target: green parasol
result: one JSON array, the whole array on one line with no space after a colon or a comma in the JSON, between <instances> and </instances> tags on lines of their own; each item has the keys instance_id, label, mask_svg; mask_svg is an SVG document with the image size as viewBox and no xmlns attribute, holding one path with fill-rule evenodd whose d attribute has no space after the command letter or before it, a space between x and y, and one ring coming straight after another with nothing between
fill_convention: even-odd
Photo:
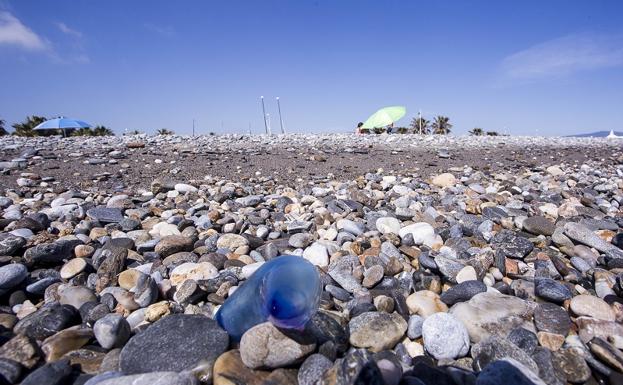
<instances>
[{"instance_id":1,"label":"green parasol","mask_svg":"<svg viewBox=\"0 0 623 385\"><path fill-rule=\"evenodd\" d=\"M403 106L393 106L389 107L386 107L379 110L368 118L363 125L362 128L373 129L387 126L402 118L406 113L406 108Z\"/></svg>"}]
</instances>

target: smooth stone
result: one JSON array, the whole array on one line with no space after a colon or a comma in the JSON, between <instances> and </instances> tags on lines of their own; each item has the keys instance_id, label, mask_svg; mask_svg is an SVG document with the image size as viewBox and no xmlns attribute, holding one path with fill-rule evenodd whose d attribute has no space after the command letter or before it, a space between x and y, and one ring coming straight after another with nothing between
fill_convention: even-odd
<instances>
[{"instance_id":1,"label":"smooth stone","mask_svg":"<svg viewBox=\"0 0 623 385\"><path fill-rule=\"evenodd\" d=\"M451 315L447 313L436 313L426 318L423 323L422 328L422 335L426 351L438 360L449 359L454 359L465 356L468 352L470 347L470 341L468 333L465 327L461 322Z\"/></svg>"},{"instance_id":2,"label":"smooth stone","mask_svg":"<svg viewBox=\"0 0 623 385\"><path fill-rule=\"evenodd\" d=\"M156 372L121 376L117 376L99 381L92 385L196 385L198 380L188 373L178 373L171 371L154 371Z\"/></svg>"},{"instance_id":3,"label":"smooth stone","mask_svg":"<svg viewBox=\"0 0 623 385\"><path fill-rule=\"evenodd\" d=\"M406 300L406 303L410 313L419 315L425 318L433 314L440 312L447 312L448 308L446 304L442 302L440 296L435 292L428 290L421 290L409 295Z\"/></svg>"},{"instance_id":4,"label":"smooth stone","mask_svg":"<svg viewBox=\"0 0 623 385\"><path fill-rule=\"evenodd\" d=\"M529 354L505 338L493 336L487 338L472 346L471 355L474 360L473 366L476 371L481 371L492 362L507 358L515 359L525 366L534 373L538 373L538 367L535 361L531 358Z\"/></svg>"},{"instance_id":5,"label":"smooth stone","mask_svg":"<svg viewBox=\"0 0 623 385\"><path fill-rule=\"evenodd\" d=\"M611 249L615 247L614 245L603 240L590 229L587 227L578 223L571 222L567 222L564 226L564 232L567 236L573 240L586 245L594 248L599 251L604 252Z\"/></svg>"},{"instance_id":6,"label":"smooth stone","mask_svg":"<svg viewBox=\"0 0 623 385\"><path fill-rule=\"evenodd\" d=\"M582 294L571 299L570 304L570 309L578 316L587 316L606 321L615 321L616 315L613 309L603 300L594 296L586 294Z\"/></svg>"},{"instance_id":7,"label":"smooth stone","mask_svg":"<svg viewBox=\"0 0 623 385\"><path fill-rule=\"evenodd\" d=\"M502 384L507 385L547 385L535 373L535 372L521 363L511 357L508 357L491 363L480 373L476 381L475 385L498 385Z\"/></svg>"},{"instance_id":8,"label":"smooth stone","mask_svg":"<svg viewBox=\"0 0 623 385\"><path fill-rule=\"evenodd\" d=\"M378 231L382 234L394 234L398 235L400 231L401 227L400 221L396 218L392 217L381 217L376 220L375 224Z\"/></svg>"},{"instance_id":9,"label":"smooth stone","mask_svg":"<svg viewBox=\"0 0 623 385\"><path fill-rule=\"evenodd\" d=\"M238 349L232 349L219 356L214 363L213 368L213 385L236 385L240 384L257 385L262 385L269 375L269 371L254 370L250 369L243 363Z\"/></svg>"},{"instance_id":10,"label":"smooth stone","mask_svg":"<svg viewBox=\"0 0 623 385\"><path fill-rule=\"evenodd\" d=\"M568 287L552 279L548 278L535 278L535 295L539 297L548 301L560 304L567 300L572 298L572 294Z\"/></svg>"},{"instance_id":11,"label":"smooth stone","mask_svg":"<svg viewBox=\"0 0 623 385\"><path fill-rule=\"evenodd\" d=\"M459 302L463 302L467 301L477 294L487 291L487 286L482 282L475 280L465 281L454 286L443 292L440 298L446 305L451 306Z\"/></svg>"},{"instance_id":12,"label":"smooth stone","mask_svg":"<svg viewBox=\"0 0 623 385\"><path fill-rule=\"evenodd\" d=\"M314 385L333 364L333 362L321 354L312 354L302 363L297 375L298 385Z\"/></svg>"},{"instance_id":13,"label":"smooth stone","mask_svg":"<svg viewBox=\"0 0 623 385\"><path fill-rule=\"evenodd\" d=\"M565 336L559 334L542 331L539 331L537 334L538 341L541 346L550 350L551 351L555 351L559 349L563 344L565 340Z\"/></svg>"},{"instance_id":14,"label":"smooth stone","mask_svg":"<svg viewBox=\"0 0 623 385\"><path fill-rule=\"evenodd\" d=\"M240 235L236 234L222 234L218 239L216 244L217 248L222 249L228 249L232 251L236 250L238 248L243 246L247 246L250 242L246 238Z\"/></svg>"},{"instance_id":15,"label":"smooth stone","mask_svg":"<svg viewBox=\"0 0 623 385\"><path fill-rule=\"evenodd\" d=\"M0 267L0 292L4 290L9 290L13 288L18 285L25 280L28 275L28 270L26 266L22 264L14 263Z\"/></svg>"},{"instance_id":16,"label":"smooth stone","mask_svg":"<svg viewBox=\"0 0 623 385\"><path fill-rule=\"evenodd\" d=\"M22 334L18 334L0 346L0 358L14 362L28 369L33 368L40 360L40 348L36 341Z\"/></svg>"},{"instance_id":17,"label":"smooth stone","mask_svg":"<svg viewBox=\"0 0 623 385\"><path fill-rule=\"evenodd\" d=\"M91 218L103 224L110 223L117 223L123 220L123 215L121 210L117 208L98 207L87 210L86 214Z\"/></svg>"},{"instance_id":18,"label":"smooth stone","mask_svg":"<svg viewBox=\"0 0 623 385\"><path fill-rule=\"evenodd\" d=\"M528 322L532 323L532 318L536 304L516 297L488 291L488 292L477 294L468 301L455 304L448 312L453 315L464 324L468 331L472 342L476 343L485 338L492 335L507 335L511 330Z\"/></svg>"},{"instance_id":19,"label":"smooth stone","mask_svg":"<svg viewBox=\"0 0 623 385\"><path fill-rule=\"evenodd\" d=\"M534 314L534 320L537 331L542 331L559 334L565 336L568 334L572 326L572 322L567 312L561 307L555 304L549 303L541 303L537 305Z\"/></svg>"},{"instance_id":20,"label":"smooth stone","mask_svg":"<svg viewBox=\"0 0 623 385\"><path fill-rule=\"evenodd\" d=\"M537 336L533 332L521 327L519 327L511 331L508 336L508 340L517 346L530 355L532 355L539 343Z\"/></svg>"},{"instance_id":21,"label":"smooth stone","mask_svg":"<svg viewBox=\"0 0 623 385\"><path fill-rule=\"evenodd\" d=\"M156 371L179 371L191 369L197 365L201 360L215 359L226 350L229 344L228 334L214 321L202 315L173 314L162 318L140 333L135 335L126 343L121 352L120 359L120 369L127 374L145 373Z\"/></svg>"},{"instance_id":22,"label":"smooth stone","mask_svg":"<svg viewBox=\"0 0 623 385\"><path fill-rule=\"evenodd\" d=\"M26 245L27 241L23 237L17 236L10 234L0 234L0 255L6 255L10 256Z\"/></svg>"},{"instance_id":23,"label":"smooth stone","mask_svg":"<svg viewBox=\"0 0 623 385\"><path fill-rule=\"evenodd\" d=\"M311 242L312 240L312 235L309 233L297 233L291 235L288 240L288 244L293 247L296 248L304 248L308 246Z\"/></svg>"},{"instance_id":24,"label":"smooth stone","mask_svg":"<svg viewBox=\"0 0 623 385\"><path fill-rule=\"evenodd\" d=\"M100 345L105 349L109 349L117 347L122 347L130 337L131 331L130 325L122 315L116 314L109 314L96 321L93 327L93 330L95 337Z\"/></svg>"},{"instance_id":25,"label":"smooth stone","mask_svg":"<svg viewBox=\"0 0 623 385\"><path fill-rule=\"evenodd\" d=\"M467 281L473 281L478 279L477 273L474 267L470 266L465 266L460 270L456 276L456 282L460 284Z\"/></svg>"},{"instance_id":26,"label":"smooth stone","mask_svg":"<svg viewBox=\"0 0 623 385\"><path fill-rule=\"evenodd\" d=\"M179 236L181 233L176 225L165 222L160 222L153 226L149 233L151 236L163 238L167 236Z\"/></svg>"},{"instance_id":27,"label":"smooth stone","mask_svg":"<svg viewBox=\"0 0 623 385\"><path fill-rule=\"evenodd\" d=\"M64 264L60 271L60 275L62 279L69 279L75 276L84 271L87 266L87 263L85 259L77 257L70 260Z\"/></svg>"},{"instance_id":28,"label":"smooth stone","mask_svg":"<svg viewBox=\"0 0 623 385\"><path fill-rule=\"evenodd\" d=\"M414 340L420 338L422 335L422 327L424 320L424 318L418 315L411 315L408 320L407 335L409 339Z\"/></svg>"},{"instance_id":29,"label":"smooth stone","mask_svg":"<svg viewBox=\"0 0 623 385\"><path fill-rule=\"evenodd\" d=\"M323 267L327 267L329 264L329 257L327 249L324 245L318 242L315 242L305 249L303 253L303 257L316 266Z\"/></svg>"},{"instance_id":30,"label":"smooth stone","mask_svg":"<svg viewBox=\"0 0 623 385\"><path fill-rule=\"evenodd\" d=\"M419 223L414 223L401 228L399 232L399 236L404 240L407 235L411 235L412 238L415 245L420 245L424 244L429 245L433 243L436 238L435 229L429 224L425 222L417 222Z\"/></svg>"},{"instance_id":31,"label":"smooth stone","mask_svg":"<svg viewBox=\"0 0 623 385\"><path fill-rule=\"evenodd\" d=\"M303 258L295 256L280 256L265 263L242 285L234 291L216 313L215 318L234 340L239 340L245 331L258 324L269 321L281 328L289 328L301 329L314 315L318 309L322 288L317 268Z\"/></svg>"},{"instance_id":32,"label":"smooth stone","mask_svg":"<svg viewBox=\"0 0 623 385\"><path fill-rule=\"evenodd\" d=\"M46 361L50 362L58 360L66 353L80 348L93 338L93 331L89 328L83 328L79 327L72 327L61 331L45 339L40 347L46 356Z\"/></svg>"},{"instance_id":33,"label":"smooth stone","mask_svg":"<svg viewBox=\"0 0 623 385\"><path fill-rule=\"evenodd\" d=\"M26 250L24 254L24 260L27 265L35 265L39 264L44 265L57 265L71 258L74 246L74 243L69 241L60 241L60 240L53 243L45 243L37 245Z\"/></svg>"},{"instance_id":34,"label":"smooth stone","mask_svg":"<svg viewBox=\"0 0 623 385\"><path fill-rule=\"evenodd\" d=\"M192 239L179 235L167 235L160 239L154 250L163 258L176 253L186 251L192 251L193 245Z\"/></svg>"},{"instance_id":35,"label":"smooth stone","mask_svg":"<svg viewBox=\"0 0 623 385\"><path fill-rule=\"evenodd\" d=\"M262 367L273 368L277 368L287 366L298 362L315 350L315 343L302 344L290 338L277 329L271 322L266 322L257 325L251 328L244 333L240 341L240 353L243 363L248 367L254 369Z\"/></svg>"},{"instance_id":36,"label":"smooth stone","mask_svg":"<svg viewBox=\"0 0 623 385\"><path fill-rule=\"evenodd\" d=\"M182 183L178 183L174 185L174 190L175 190L181 193L196 192L199 190L195 187L189 184Z\"/></svg>"},{"instance_id":37,"label":"smooth stone","mask_svg":"<svg viewBox=\"0 0 623 385\"><path fill-rule=\"evenodd\" d=\"M363 234L364 230L364 225L361 223L355 222L351 220L347 219L341 219L336 222L337 229L345 231L356 236Z\"/></svg>"},{"instance_id":38,"label":"smooth stone","mask_svg":"<svg viewBox=\"0 0 623 385\"><path fill-rule=\"evenodd\" d=\"M441 173L443 174L436 175L431 181L432 184L438 187L444 188L449 187L455 186L457 184L457 180L455 176L453 174L449 173Z\"/></svg>"},{"instance_id":39,"label":"smooth stone","mask_svg":"<svg viewBox=\"0 0 623 385\"><path fill-rule=\"evenodd\" d=\"M353 318L348 322L350 333L349 341L354 347L365 348L373 352L378 352L387 349L392 349L404 335L407 329L407 323L401 316L396 313L370 312L365 312Z\"/></svg>"},{"instance_id":40,"label":"smooth stone","mask_svg":"<svg viewBox=\"0 0 623 385\"><path fill-rule=\"evenodd\" d=\"M35 339L42 340L78 322L79 318L76 309L69 305L63 305L59 303L52 303L44 305L35 312L18 321L14 328L14 333L20 333Z\"/></svg>"},{"instance_id":41,"label":"smooth stone","mask_svg":"<svg viewBox=\"0 0 623 385\"><path fill-rule=\"evenodd\" d=\"M21 377L22 371L22 367L19 363L9 359L5 358L0 358L0 377L5 383L12 384L18 383L19 378Z\"/></svg>"},{"instance_id":42,"label":"smooth stone","mask_svg":"<svg viewBox=\"0 0 623 385\"><path fill-rule=\"evenodd\" d=\"M172 285L175 286L179 285L189 278L195 281L206 280L214 278L218 276L218 269L208 262L192 263L194 262L188 262L180 265L173 269L170 274L170 280Z\"/></svg>"},{"instance_id":43,"label":"smooth stone","mask_svg":"<svg viewBox=\"0 0 623 385\"><path fill-rule=\"evenodd\" d=\"M32 372L22 380L21 385L39 385L43 384L50 385L61 385L65 384L65 380L71 375L72 369L67 359L63 359L55 362L45 364Z\"/></svg>"},{"instance_id":44,"label":"smooth stone","mask_svg":"<svg viewBox=\"0 0 623 385\"><path fill-rule=\"evenodd\" d=\"M97 301L97 297L89 288L82 286L68 286L63 289L60 293L60 297L59 302L64 305L72 305L77 311L84 304L88 302Z\"/></svg>"},{"instance_id":45,"label":"smooth stone","mask_svg":"<svg viewBox=\"0 0 623 385\"><path fill-rule=\"evenodd\" d=\"M556 228L554 223L548 219L542 216L533 216L525 219L522 224L523 228L530 233L540 235L551 236L554 232Z\"/></svg>"},{"instance_id":46,"label":"smooth stone","mask_svg":"<svg viewBox=\"0 0 623 385\"><path fill-rule=\"evenodd\" d=\"M26 291L29 293L41 296L44 295L46 289L54 283L61 282L57 275L53 277L49 277L40 279L38 281L34 282L26 287Z\"/></svg>"}]
</instances>

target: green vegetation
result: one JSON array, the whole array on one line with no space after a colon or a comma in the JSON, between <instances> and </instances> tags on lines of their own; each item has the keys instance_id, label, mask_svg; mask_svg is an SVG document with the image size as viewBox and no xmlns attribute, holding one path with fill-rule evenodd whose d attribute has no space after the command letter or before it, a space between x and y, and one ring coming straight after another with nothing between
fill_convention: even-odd
<instances>
[{"instance_id":1,"label":"green vegetation","mask_svg":"<svg viewBox=\"0 0 623 385\"><path fill-rule=\"evenodd\" d=\"M430 130L430 121L424 118L418 117L420 118L413 118L411 122L410 127L412 129L413 133L426 135L430 133L429 128Z\"/></svg>"},{"instance_id":2,"label":"green vegetation","mask_svg":"<svg viewBox=\"0 0 623 385\"><path fill-rule=\"evenodd\" d=\"M452 128L452 124L449 123L449 117L440 115L436 117L435 118L432 124L432 126L433 134L442 135L446 135L450 133Z\"/></svg>"},{"instance_id":3,"label":"green vegetation","mask_svg":"<svg viewBox=\"0 0 623 385\"><path fill-rule=\"evenodd\" d=\"M482 136L486 133L485 132L482 128L475 128L470 131L469 132L470 135L475 136Z\"/></svg>"},{"instance_id":4,"label":"green vegetation","mask_svg":"<svg viewBox=\"0 0 623 385\"><path fill-rule=\"evenodd\" d=\"M175 132L166 128L162 128L158 130L157 129L157 134L160 135L174 135L175 133Z\"/></svg>"},{"instance_id":5,"label":"green vegetation","mask_svg":"<svg viewBox=\"0 0 623 385\"><path fill-rule=\"evenodd\" d=\"M33 128L47 120L45 117L33 115L34 116L28 116L23 123L16 123L12 125L14 129L13 135L20 136L29 137L38 136L42 134L33 130L35 129Z\"/></svg>"},{"instance_id":6,"label":"green vegetation","mask_svg":"<svg viewBox=\"0 0 623 385\"><path fill-rule=\"evenodd\" d=\"M92 129L90 128L81 128L76 130L71 133L71 136L115 136L114 132L110 129L102 125L98 125Z\"/></svg>"},{"instance_id":7,"label":"green vegetation","mask_svg":"<svg viewBox=\"0 0 623 385\"><path fill-rule=\"evenodd\" d=\"M8 133L5 128L5 121L2 119L0 119L0 136L8 135Z\"/></svg>"}]
</instances>

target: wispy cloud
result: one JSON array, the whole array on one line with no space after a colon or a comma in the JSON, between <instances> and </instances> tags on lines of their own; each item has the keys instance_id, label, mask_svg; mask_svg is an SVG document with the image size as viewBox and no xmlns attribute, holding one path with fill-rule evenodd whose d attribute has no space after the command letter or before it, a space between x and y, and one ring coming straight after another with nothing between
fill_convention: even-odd
<instances>
[{"instance_id":1,"label":"wispy cloud","mask_svg":"<svg viewBox=\"0 0 623 385\"><path fill-rule=\"evenodd\" d=\"M564 77L577 72L613 67L623 66L623 35L606 35L590 33L573 34L544 42L515 53L503 59L501 66L502 73L507 80L524 81L533 81L541 79Z\"/></svg>"},{"instance_id":2,"label":"wispy cloud","mask_svg":"<svg viewBox=\"0 0 623 385\"><path fill-rule=\"evenodd\" d=\"M26 50L35 51L47 51L50 47L48 42L22 23L20 20L7 11L0 11L0 45L12 45Z\"/></svg>"},{"instance_id":3,"label":"wispy cloud","mask_svg":"<svg viewBox=\"0 0 623 385\"><path fill-rule=\"evenodd\" d=\"M150 23L144 23L144 26L147 30L163 36L168 38L171 37L175 35L175 31L173 27L164 25L157 25Z\"/></svg>"},{"instance_id":4,"label":"wispy cloud","mask_svg":"<svg viewBox=\"0 0 623 385\"><path fill-rule=\"evenodd\" d=\"M80 31L75 30L67 26L65 23L61 22L57 22L56 25L59 29L59 30L65 34L72 36L76 38L81 39L83 35Z\"/></svg>"}]
</instances>

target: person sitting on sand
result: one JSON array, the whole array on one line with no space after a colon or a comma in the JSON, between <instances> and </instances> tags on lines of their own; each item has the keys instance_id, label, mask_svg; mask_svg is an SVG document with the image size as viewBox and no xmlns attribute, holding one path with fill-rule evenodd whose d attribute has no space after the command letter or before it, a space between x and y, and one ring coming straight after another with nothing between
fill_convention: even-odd
<instances>
[{"instance_id":1,"label":"person sitting on sand","mask_svg":"<svg viewBox=\"0 0 623 385\"><path fill-rule=\"evenodd\" d=\"M359 122L357 125L355 132L358 135L367 134L369 133L369 129L365 128L363 128L363 122Z\"/></svg>"}]
</instances>

